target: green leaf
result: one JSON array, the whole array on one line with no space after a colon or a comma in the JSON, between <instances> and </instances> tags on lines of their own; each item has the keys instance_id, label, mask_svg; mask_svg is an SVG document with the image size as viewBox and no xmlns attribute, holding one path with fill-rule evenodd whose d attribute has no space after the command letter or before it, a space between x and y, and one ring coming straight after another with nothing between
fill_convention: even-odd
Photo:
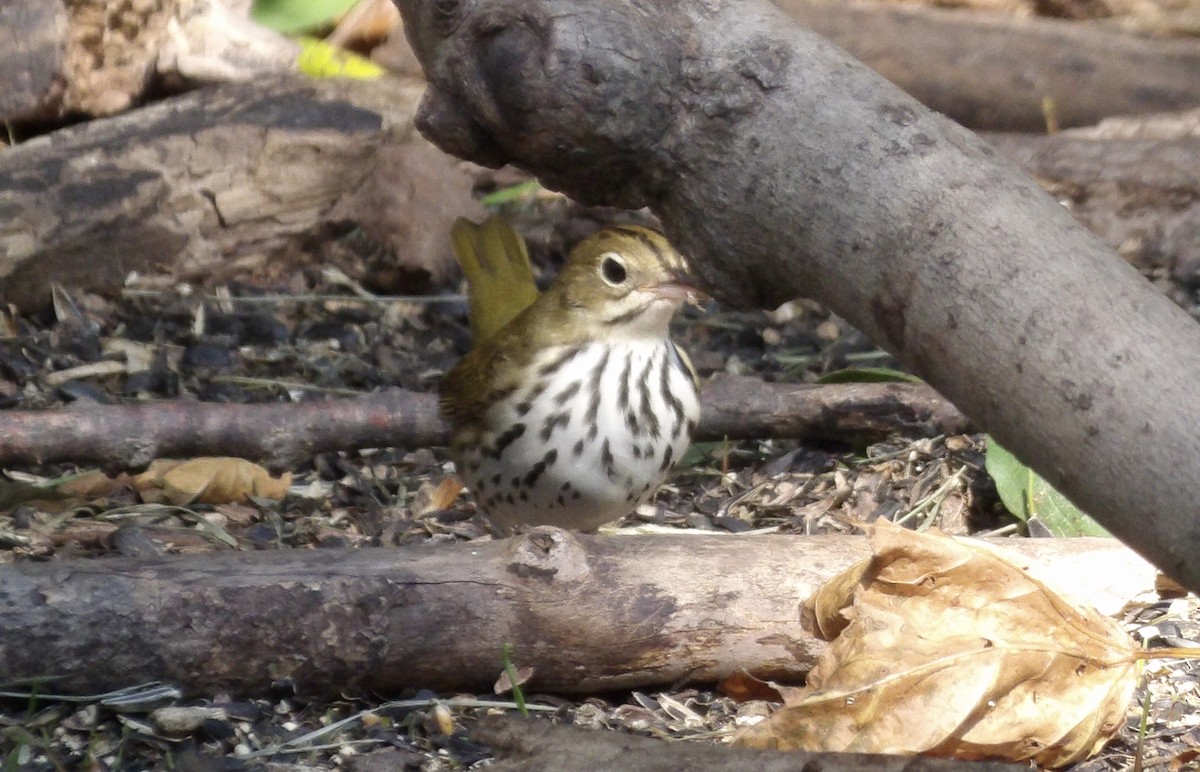
<instances>
[{"instance_id":1,"label":"green leaf","mask_svg":"<svg viewBox=\"0 0 1200 772\"><path fill-rule=\"evenodd\" d=\"M528 718L529 713L516 670L512 663L511 659L513 648L513 644L505 642L502 647L502 659L504 670L509 680L515 702L519 712L522 717Z\"/></svg>"},{"instance_id":2,"label":"green leaf","mask_svg":"<svg viewBox=\"0 0 1200 772\"><path fill-rule=\"evenodd\" d=\"M723 449L727 449L728 443L721 441L708 441L704 442L692 442L679 461L677 467L681 469L692 469L708 465L717 454Z\"/></svg>"},{"instance_id":3,"label":"green leaf","mask_svg":"<svg viewBox=\"0 0 1200 772\"><path fill-rule=\"evenodd\" d=\"M314 38L300 38L301 51L297 64L302 73L313 78L346 78L364 80L372 80L380 78L385 72L384 68L369 59Z\"/></svg>"},{"instance_id":4,"label":"green leaf","mask_svg":"<svg viewBox=\"0 0 1200 772\"><path fill-rule=\"evenodd\" d=\"M1076 507L1062 494L989 436L985 460L985 468L994 481L1002 503L1015 517L1026 523L1035 518L1057 537L1090 536L1111 536L1097 522Z\"/></svg>"},{"instance_id":5,"label":"green leaf","mask_svg":"<svg viewBox=\"0 0 1200 772\"><path fill-rule=\"evenodd\" d=\"M258 23L283 34L291 35L330 26L335 18L347 12L358 0L255 0L251 13L251 18Z\"/></svg>"},{"instance_id":6,"label":"green leaf","mask_svg":"<svg viewBox=\"0 0 1200 772\"><path fill-rule=\"evenodd\" d=\"M497 190L483 197L480 202L485 206L493 207L535 197L541 189L540 183L536 180L530 180Z\"/></svg>"},{"instance_id":7,"label":"green leaf","mask_svg":"<svg viewBox=\"0 0 1200 772\"><path fill-rule=\"evenodd\" d=\"M816 381L821 384L868 383L899 382L922 383L921 379L912 375L895 369L879 367L864 367L860 368L848 368L828 373Z\"/></svg>"}]
</instances>

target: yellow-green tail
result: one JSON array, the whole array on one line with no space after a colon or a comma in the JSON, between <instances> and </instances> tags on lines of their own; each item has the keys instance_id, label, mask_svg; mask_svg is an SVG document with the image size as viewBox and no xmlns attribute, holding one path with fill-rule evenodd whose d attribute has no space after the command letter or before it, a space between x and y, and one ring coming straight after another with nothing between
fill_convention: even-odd
<instances>
[{"instance_id":1,"label":"yellow-green tail","mask_svg":"<svg viewBox=\"0 0 1200 772\"><path fill-rule=\"evenodd\" d=\"M470 323L475 345L492 336L539 296L524 239L498 216L492 216L479 226L462 217L456 220L452 229L454 249L467 279Z\"/></svg>"}]
</instances>

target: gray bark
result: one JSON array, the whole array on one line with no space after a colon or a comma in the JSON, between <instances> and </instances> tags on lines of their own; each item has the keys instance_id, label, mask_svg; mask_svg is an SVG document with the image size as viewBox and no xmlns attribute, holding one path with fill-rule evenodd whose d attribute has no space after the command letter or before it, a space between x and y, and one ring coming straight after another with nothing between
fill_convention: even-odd
<instances>
[{"instance_id":1,"label":"gray bark","mask_svg":"<svg viewBox=\"0 0 1200 772\"><path fill-rule=\"evenodd\" d=\"M1157 121L1147 121L1143 133L1106 135L1106 127L1065 131L1051 135L988 134L986 138L994 147L1037 179L1080 222L1142 271L1151 273L1157 280L1174 279L1174 283L1162 289L1193 291L1200 286L1200 131L1185 124L1200 125L1200 115L1193 113L1180 116L1178 134L1152 135L1149 131ZM1122 121L1137 131L1138 121ZM1186 294L1181 300L1192 301Z\"/></svg>"},{"instance_id":2,"label":"gray bark","mask_svg":"<svg viewBox=\"0 0 1200 772\"><path fill-rule=\"evenodd\" d=\"M0 6L0 121L9 122L50 116L55 114L63 89L59 81L64 55L65 42L63 38L67 25L67 12L59 0L5 0Z\"/></svg>"},{"instance_id":3,"label":"gray bark","mask_svg":"<svg viewBox=\"0 0 1200 772\"><path fill-rule=\"evenodd\" d=\"M1108 116L1172 111L1200 106L1200 43L1194 40L1151 39L1085 23L848 0L775 0L776 4L806 26L834 42L928 106L973 129L1035 132L1046 131L1049 111L1060 128L1091 125ZM1053 105L1048 112L1044 100Z\"/></svg>"},{"instance_id":4,"label":"gray bark","mask_svg":"<svg viewBox=\"0 0 1200 772\"><path fill-rule=\"evenodd\" d=\"M292 678L302 693L333 695L360 688L393 695L413 686L447 691L488 689L502 672L502 644L514 644L513 664L535 670L527 690L581 693L687 682L712 682L741 669L759 677L797 682L825 645L801 629L799 605L819 584L868 555L864 537L727 537L691 534L600 537L543 528L503 541L360 550L288 550L161 557L68 560L0 565L0 683L43 681L48 688L80 693L104 691L159 679L198 693L226 689L242 695L265 692L274 680ZM1004 543L1055 575L1062 590L1097 598L1087 567L1100 561L1130 594L1149 586L1146 564L1112 539L1047 540L1019 539Z\"/></svg>"},{"instance_id":5,"label":"gray bark","mask_svg":"<svg viewBox=\"0 0 1200 772\"><path fill-rule=\"evenodd\" d=\"M485 165L513 161L587 203L652 208L719 299L737 305L770 307L801 293L818 298L885 347L1104 525L1190 588L1200 590L1200 399L1200 328L977 136L934 113L764 0L613 0L496 0L484 4L398 0L409 36L430 80L417 125L442 148Z\"/></svg>"},{"instance_id":6,"label":"gray bark","mask_svg":"<svg viewBox=\"0 0 1200 772\"><path fill-rule=\"evenodd\" d=\"M444 211L451 200L471 214L470 179L413 131L413 116L423 85L415 81L317 81L296 76L202 90L113 118L89 122L26 142L0 152L0 297L25 311L47 303L50 281L106 293L119 286L130 271L165 270L180 278L208 278L235 257L270 257L325 222L353 221L382 242L403 244L407 266L425 267L439 277L450 263L448 229L458 211ZM387 195L404 203L409 219L390 218L385 227L375 220L394 206ZM355 196L372 197L360 204Z\"/></svg>"},{"instance_id":7,"label":"gray bark","mask_svg":"<svg viewBox=\"0 0 1200 772\"><path fill-rule=\"evenodd\" d=\"M183 402L149 404L74 406L60 410L0 411L0 466L67 461L101 463L108 472L140 467L157 458L221 455L266 460L273 469L293 469L315 453L392 446L408 447L447 446L449 433L437 414L437 395L394 389L354 398L292 404L226 404ZM725 375L710 380L704 389L702 415L697 440L785 438L868 444L894 435L921 436L964 433L969 427L961 413L925 385L897 383L826 385L770 384L755 379Z\"/></svg>"}]
</instances>

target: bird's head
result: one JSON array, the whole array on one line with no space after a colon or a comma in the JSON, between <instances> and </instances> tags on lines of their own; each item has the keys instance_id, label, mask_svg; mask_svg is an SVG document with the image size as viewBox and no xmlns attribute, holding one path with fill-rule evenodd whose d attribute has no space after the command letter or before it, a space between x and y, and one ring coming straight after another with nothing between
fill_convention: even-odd
<instances>
[{"instance_id":1,"label":"bird's head","mask_svg":"<svg viewBox=\"0 0 1200 772\"><path fill-rule=\"evenodd\" d=\"M684 302L694 302L701 296L685 260L659 232L639 226L615 226L600 231L579 243L571 252L552 291L561 292L561 301L572 317L598 336L616 338L653 338L666 336L669 320Z\"/></svg>"}]
</instances>

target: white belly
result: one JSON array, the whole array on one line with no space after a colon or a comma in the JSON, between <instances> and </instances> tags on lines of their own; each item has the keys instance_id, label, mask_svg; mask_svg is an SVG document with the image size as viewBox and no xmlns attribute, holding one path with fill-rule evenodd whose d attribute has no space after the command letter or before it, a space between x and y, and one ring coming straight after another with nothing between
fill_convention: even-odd
<instances>
[{"instance_id":1,"label":"white belly","mask_svg":"<svg viewBox=\"0 0 1200 772\"><path fill-rule=\"evenodd\" d=\"M550 524L587 530L624 515L646 500L686 450L699 415L698 394L689 372L679 364L677 352L667 340L588 344L564 363L562 346L541 353L531 367L543 371L558 363L553 371L530 382L545 384L541 391L529 388L493 406L487 418L488 426L508 428L486 432L477 445L463 449L458 458L459 474L474 493L483 511L498 525L507 529L518 523Z\"/></svg>"}]
</instances>

